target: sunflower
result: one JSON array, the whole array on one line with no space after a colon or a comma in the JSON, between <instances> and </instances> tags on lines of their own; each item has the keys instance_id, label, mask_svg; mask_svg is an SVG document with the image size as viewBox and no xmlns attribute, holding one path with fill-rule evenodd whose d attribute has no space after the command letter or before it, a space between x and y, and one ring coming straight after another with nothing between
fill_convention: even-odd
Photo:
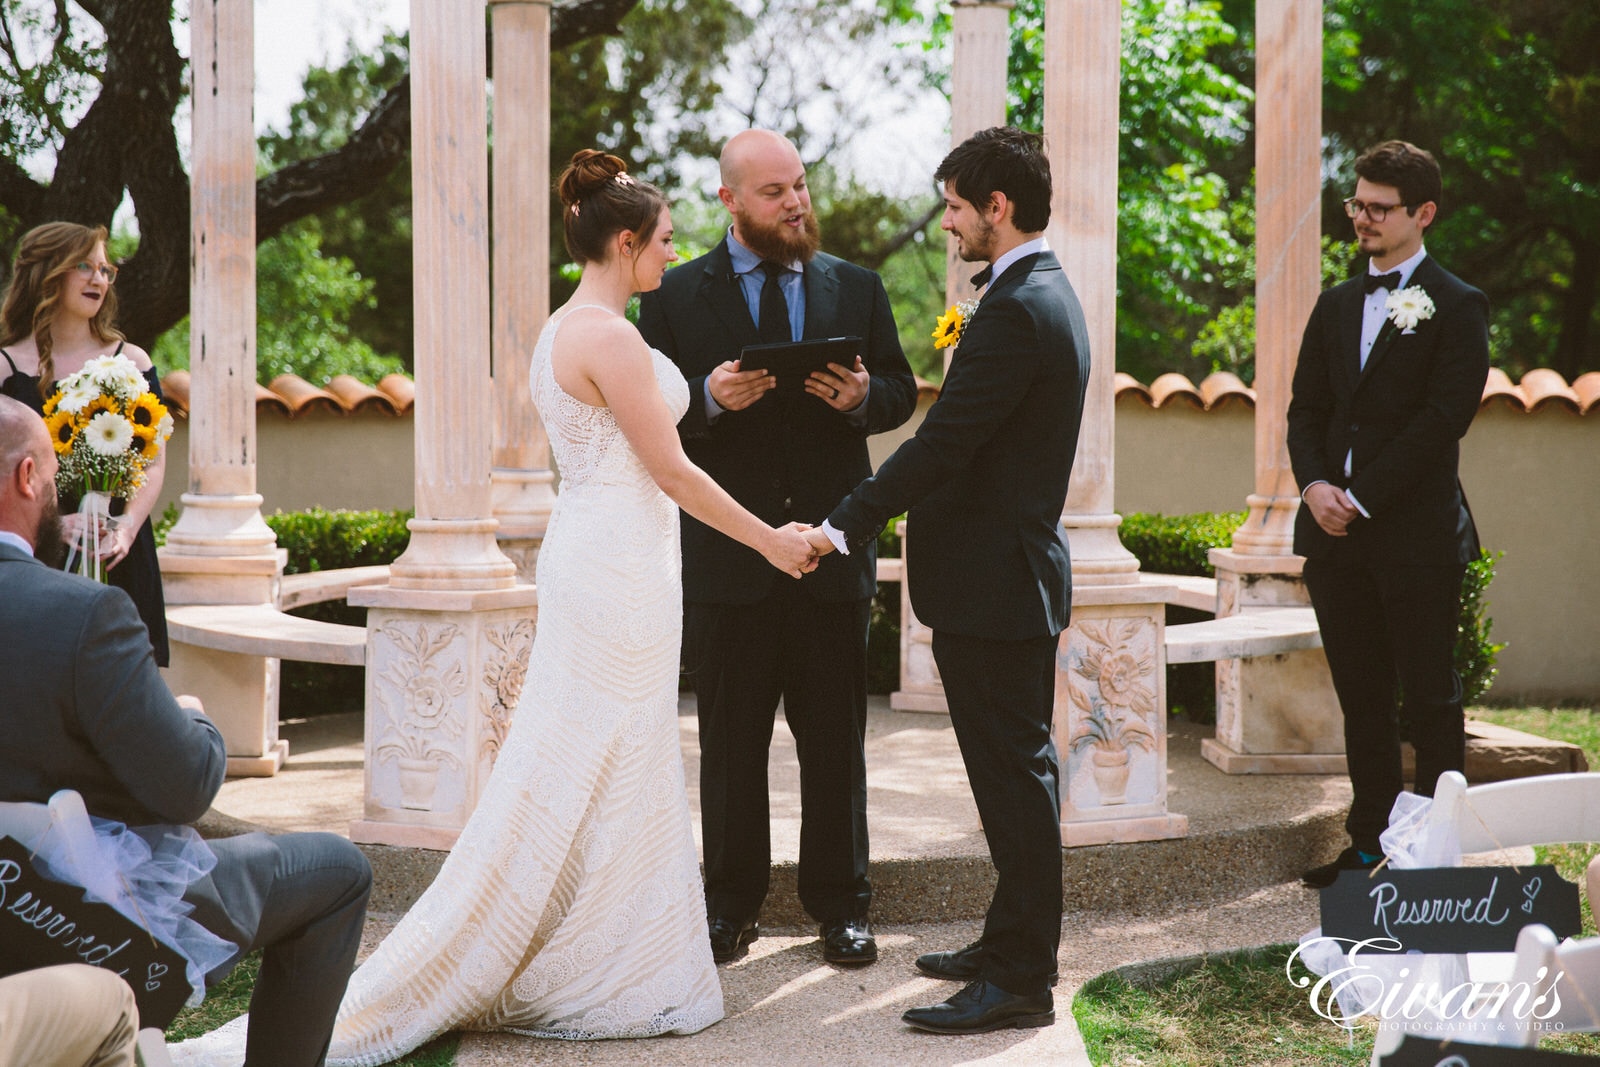
<instances>
[{"instance_id":1,"label":"sunflower","mask_svg":"<svg viewBox=\"0 0 1600 1067\"><path fill-rule=\"evenodd\" d=\"M129 407L127 416L136 428L148 428L153 431L161 422L167 413L165 407L153 393L146 392L137 397Z\"/></svg>"},{"instance_id":2,"label":"sunflower","mask_svg":"<svg viewBox=\"0 0 1600 1067\"><path fill-rule=\"evenodd\" d=\"M937 319L936 327L932 335L936 349L941 349L955 345L959 339L963 323L963 316L959 305L953 305Z\"/></svg>"},{"instance_id":3,"label":"sunflower","mask_svg":"<svg viewBox=\"0 0 1600 1067\"><path fill-rule=\"evenodd\" d=\"M76 443L81 424L70 412L63 410L54 410L45 420L55 452L59 455L64 455L70 452Z\"/></svg>"},{"instance_id":4,"label":"sunflower","mask_svg":"<svg viewBox=\"0 0 1600 1067\"><path fill-rule=\"evenodd\" d=\"M119 417L122 416L121 406L115 397L102 394L97 394L90 399L78 410L78 417L85 426L97 415L108 412Z\"/></svg>"},{"instance_id":5,"label":"sunflower","mask_svg":"<svg viewBox=\"0 0 1600 1067\"><path fill-rule=\"evenodd\" d=\"M144 465L154 460L159 455L161 440L155 427L135 424L129 450Z\"/></svg>"},{"instance_id":6,"label":"sunflower","mask_svg":"<svg viewBox=\"0 0 1600 1067\"><path fill-rule=\"evenodd\" d=\"M61 399L61 394L58 390L45 400L42 413L47 418L54 414L58 407Z\"/></svg>"}]
</instances>

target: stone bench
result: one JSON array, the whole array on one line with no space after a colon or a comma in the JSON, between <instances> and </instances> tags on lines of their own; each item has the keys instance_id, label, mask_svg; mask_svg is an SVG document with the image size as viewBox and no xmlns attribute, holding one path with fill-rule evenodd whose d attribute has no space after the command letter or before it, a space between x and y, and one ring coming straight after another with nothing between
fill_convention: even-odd
<instances>
[{"instance_id":1,"label":"stone bench","mask_svg":"<svg viewBox=\"0 0 1600 1067\"><path fill-rule=\"evenodd\" d=\"M387 564L289 574L284 574L280 580L280 602L282 610L286 611L316 603L344 599L351 588L382 583L388 580L389 568Z\"/></svg>"},{"instance_id":2,"label":"stone bench","mask_svg":"<svg viewBox=\"0 0 1600 1067\"><path fill-rule=\"evenodd\" d=\"M185 605L169 607L166 613L171 640L186 644L235 654L361 667L365 664L366 628L336 624L290 616L269 604L251 605Z\"/></svg>"},{"instance_id":3,"label":"stone bench","mask_svg":"<svg viewBox=\"0 0 1600 1067\"><path fill-rule=\"evenodd\" d=\"M1165 647L1169 664L1239 659L1320 648L1322 641L1313 608L1278 608L1258 610L1226 617L1166 627Z\"/></svg>"}]
</instances>

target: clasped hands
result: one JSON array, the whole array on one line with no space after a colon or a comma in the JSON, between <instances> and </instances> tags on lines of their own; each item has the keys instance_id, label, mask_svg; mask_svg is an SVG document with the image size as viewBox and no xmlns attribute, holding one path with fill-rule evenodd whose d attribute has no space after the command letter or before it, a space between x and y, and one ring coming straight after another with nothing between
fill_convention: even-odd
<instances>
[{"instance_id":1,"label":"clasped hands","mask_svg":"<svg viewBox=\"0 0 1600 1067\"><path fill-rule=\"evenodd\" d=\"M101 528L99 536L100 560L108 569L117 565L126 557L138 532L137 527L116 517L100 519ZM70 547L81 542L87 518L80 512L60 516L63 543Z\"/></svg>"},{"instance_id":2,"label":"clasped hands","mask_svg":"<svg viewBox=\"0 0 1600 1067\"><path fill-rule=\"evenodd\" d=\"M778 543L774 550L767 553L768 560L775 566L797 579L817 568L821 556L834 551L835 547L820 527L814 527L798 522L791 522L782 527L774 528L774 532L778 537Z\"/></svg>"},{"instance_id":3,"label":"clasped hands","mask_svg":"<svg viewBox=\"0 0 1600 1067\"><path fill-rule=\"evenodd\" d=\"M725 411L740 411L752 406L777 385L777 378L764 370L741 370L739 360L723 362L708 374L708 389L713 400ZM849 412L860 406L868 391L870 378L858 354L852 367L830 362L826 371L815 371L805 380L804 387L806 392L821 399L836 411Z\"/></svg>"},{"instance_id":4,"label":"clasped hands","mask_svg":"<svg viewBox=\"0 0 1600 1067\"><path fill-rule=\"evenodd\" d=\"M1328 482L1317 482L1306 489L1303 499L1319 527L1331 537L1347 536L1349 524L1361 514L1353 505L1346 493Z\"/></svg>"}]
</instances>

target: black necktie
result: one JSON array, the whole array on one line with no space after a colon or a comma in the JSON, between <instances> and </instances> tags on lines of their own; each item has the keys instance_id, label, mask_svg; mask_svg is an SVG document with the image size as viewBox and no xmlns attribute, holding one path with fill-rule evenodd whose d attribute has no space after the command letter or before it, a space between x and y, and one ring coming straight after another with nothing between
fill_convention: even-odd
<instances>
[{"instance_id":1,"label":"black necktie","mask_svg":"<svg viewBox=\"0 0 1600 1067\"><path fill-rule=\"evenodd\" d=\"M1364 281L1364 293L1370 294L1380 288L1384 288L1393 291L1397 290L1400 282L1400 271L1395 271L1382 275L1366 274Z\"/></svg>"},{"instance_id":2,"label":"black necktie","mask_svg":"<svg viewBox=\"0 0 1600 1067\"><path fill-rule=\"evenodd\" d=\"M792 341L792 334L789 309L780 280L787 270L783 265L769 261L763 261L761 268L766 274L759 301L758 336L762 343L784 343Z\"/></svg>"}]
</instances>

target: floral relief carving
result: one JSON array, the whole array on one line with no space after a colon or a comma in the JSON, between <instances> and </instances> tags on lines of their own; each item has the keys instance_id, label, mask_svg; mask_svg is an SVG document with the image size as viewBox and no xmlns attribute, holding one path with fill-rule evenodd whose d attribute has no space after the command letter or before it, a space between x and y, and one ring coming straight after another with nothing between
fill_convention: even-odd
<instances>
[{"instance_id":1,"label":"floral relief carving","mask_svg":"<svg viewBox=\"0 0 1600 1067\"><path fill-rule=\"evenodd\" d=\"M535 631L534 621L522 618L506 628L487 628L485 635L493 650L485 660L483 675L484 714L485 735L482 744L482 754L492 765L504 742L525 681L527 664Z\"/></svg>"},{"instance_id":2,"label":"floral relief carving","mask_svg":"<svg viewBox=\"0 0 1600 1067\"><path fill-rule=\"evenodd\" d=\"M378 631L388 644L373 693L384 722L373 754L380 760L396 762L404 808L431 810L441 768L447 766L459 771L463 768L456 751L466 726L461 697L467 692L467 673L457 654L450 653L460 631L454 623L431 627L420 623L410 627L390 622Z\"/></svg>"},{"instance_id":3,"label":"floral relief carving","mask_svg":"<svg viewBox=\"0 0 1600 1067\"><path fill-rule=\"evenodd\" d=\"M1155 683L1158 664L1154 642L1155 627L1145 618L1085 620L1074 625L1067 656L1067 684L1069 699L1067 748L1074 757L1086 753L1101 805L1126 803L1132 752L1155 753L1158 749L1159 713Z\"/></svg>"}]
</instances>

